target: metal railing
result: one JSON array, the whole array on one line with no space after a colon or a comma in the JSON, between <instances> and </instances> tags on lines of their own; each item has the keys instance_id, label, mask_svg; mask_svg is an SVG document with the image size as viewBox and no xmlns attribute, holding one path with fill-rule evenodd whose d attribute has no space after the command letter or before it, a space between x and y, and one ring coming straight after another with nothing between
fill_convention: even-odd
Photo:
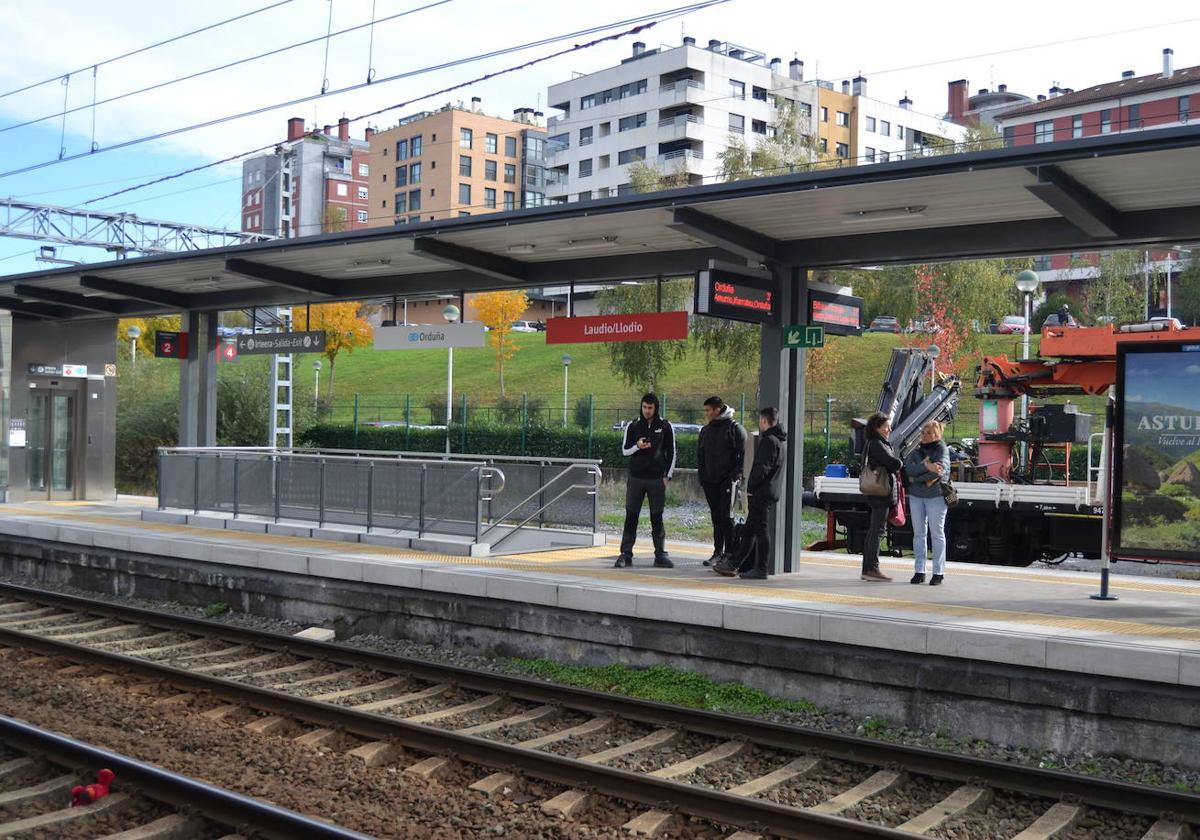
<instances>
[{"instance_id":1,"label":"metal railing","mask_svg":"<svg viewBox=\"0 0 1200 840\"><path fill-rule=\"evenodd\" d=\"M265 447L183 447L158 450L158 507L273 519L363 527L369 534L376 529L472 537L476 543L503 530L496 544L524 529L594 531L598 528L599 461L503 456L446 455L435 453L335 450L282 450ZM581 470L591 476L591 481L566 485L563 476L578 476Z\"/></svg>"}]
</instances>

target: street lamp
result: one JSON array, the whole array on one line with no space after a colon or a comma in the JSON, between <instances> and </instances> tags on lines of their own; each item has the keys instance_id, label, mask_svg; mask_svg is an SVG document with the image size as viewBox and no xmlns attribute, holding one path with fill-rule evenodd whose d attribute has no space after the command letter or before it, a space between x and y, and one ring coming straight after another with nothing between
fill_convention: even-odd
<instances>
[{"instance_id":1,"label":"street lamp","mask_svg":"<svg viewBox=\"0 0 1200 840\"><path fill-rule=\"evenodd\" d=\"M136 367L136 352L137 340L141 334L141 328L135 324L128 326L125 334L131 343L131 363L132 367Z\"/></svg>"},{"instance_id":2,"label":"street lamp","mask_svg":"<svg viewBox=\"0 0 1200 840\"><path fill-rule=\"evenodd\" d=\"M450 430L452 415L453 385L453 346L449 346L448 351L447 397L445 423L446 431L445 451L448 456L451 451ZM447 323L452 323L458 320L460 316L460 310L455 304L448 304L442 311L442 316Z\"/></svg>"},{"instance_id":3,"label":"street lamp","mask_svg":"<svg viewBox=\"0 0 1200 840\"><path fill-rule=\"evenodd\" d=\"M1031 294L1038 290L1040 283L1038 276L1034 271L1027 269L1022 271L1017 275L1016 284L1018 291L1024 295L1024 316L1025 320L1022 350L1022 359L1028 359L1031 327ZM1022 394L1021 415L1022 421L1028 418L1028 394ZM1021 449L1023 465L1026 457L1026 446L1023 442Z\"/></svg>"},{"instance_id":4,"label":"street lamp","mask_svg":"<svg viewBox=\"0 0 1200 840\"><path fill-rule=\"evenodd\" d=\"M316 359L312 362L312 366L314 373L314 388L313 401L314 409L318 408L319 380L319 376L322 365L321 359Z\"/></svg>"},{"instance_id":5,"label":"street lamp","mask_svg":"<svg viewBox=\"0 0 1200 840\"><path fill-rule=\"evenodd\" d=\"M572 361L572 357L568 354L564 354L561 358L563 366L564 379L563 392L563 407L562 424L564 428L567 426L568 406L568 373L569 367Z\"/></svg>"}]
</instances>

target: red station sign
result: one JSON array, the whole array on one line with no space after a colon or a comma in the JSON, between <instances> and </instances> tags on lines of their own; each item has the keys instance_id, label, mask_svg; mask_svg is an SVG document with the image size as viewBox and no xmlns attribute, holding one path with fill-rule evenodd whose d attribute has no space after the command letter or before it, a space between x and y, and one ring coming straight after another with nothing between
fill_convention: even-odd
<instances>
[{"instance_id":1,"label":"red station sign","mask_svg":"<svg viewBox=\"0 0 1200 840\"><path fill-rule=\"evenodd\" d=\"M682 340L688 338L688 313L684 311L551 318L547 321L546 344L599 343L642 341Z\"/></svg>"}]
</instances>

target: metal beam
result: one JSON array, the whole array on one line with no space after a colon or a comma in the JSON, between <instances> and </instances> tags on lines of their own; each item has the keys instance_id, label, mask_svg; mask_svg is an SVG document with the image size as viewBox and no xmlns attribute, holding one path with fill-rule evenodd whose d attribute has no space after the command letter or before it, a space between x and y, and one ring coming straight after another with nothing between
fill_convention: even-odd
<instances>
[{"instance_id":1,"label":"metal beam","mask_svg":"<svg viewBox=\"0 0 1200 840\"><path fill-rule=\"evenodd\" d=\"M738 257L722 248L699 248L686 250L646 252L634 254L580 258L558 261L529 263L527 280L531 286L563 285L573 281L580 283L655 277L659 275L674 277L688 275L705 268L711 259L736 262Z\"/></svg>"},{"instance_id":2,"label":"metal beam","mask_svg":"<svg viewBox=\"0 0 1200 840\"><path fill-rule=\"evenodd\" d=\"M1045 165L1028 169L1038 178L1038 184L1025 186L1027 190L1086 234L1098 238L1111 238L1119 235L1121 216L1109 203L1068 175L1057 166Z\"/></svg>"},{"instance_id":3,"label":"metal beam","mask_svg":"<svg viewBox=\"0 0 1200 840\"><path fill-rule=\"evenodd\" d=\"M247 277L308 294L331 297L335 294L332 280L325 277L245 260L232 258L226 259L224 270L229 273Z\"/></svg>"},{"instance_id":4,"label":"metal beam","mask_svg":"<svg viewBox=\"0 0 1200 840\"><path fill-rule=\"evenodd\" d=\"M191 295L90 275L81 275L79 282L83 288L99 291L140 302L168 306L183 311L193 308Z\"/></svg>"},{"instance_id":5,"label":"metal beam","mask_svg":"<svg viewBox=\"0 0 1200 840\"><path fill-rule=\"evenodd\" d=\"M776 260L779 247L779 241L744 227L720 219L688 207L681 207L674 209L669 227L744 258L760 262L772 262Z\"/></svg>"},{"instance_id":6,"label":"metal beam","mask_svg":"<svg viewBox=\"0 0 1200 840\"><path fill-rule=\"evenodd\" d=\"M92 312L119 315L127 313L130 309L126 302L108 298L84 296L76 293L24 284L17 284L12 289L18 296L71 307Z\"/></svg>"},{"instance_id":7,"label":"metal beam","mask_svg":"<svg viewBox=\"0 0 1200 840\"><path fill-rule=\"evenodd\" d=\"M56 305L37 303L30 303L17 298L0 296L0 309L5 309L15 313L41 319L61 319L70 317L67 309Z\"/></svg>"},{"instance_id":8,"label":"metal beam","mask_svg":"<svg viewBox=\"0 0 1200 840\"><path fill-rule=\"evenodd\" d=\"M444 240L430 237L419 237L413 240L413 253L444 263L511 283L526 282L528 273L528 264L520 262L511 258L453 244Z\"/></svg>"}]
</instances>

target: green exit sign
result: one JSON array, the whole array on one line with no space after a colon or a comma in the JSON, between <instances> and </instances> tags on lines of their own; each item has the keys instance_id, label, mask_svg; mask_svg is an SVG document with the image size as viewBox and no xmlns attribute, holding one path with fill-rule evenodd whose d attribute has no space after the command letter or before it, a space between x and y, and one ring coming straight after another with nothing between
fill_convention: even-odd
<instances>
[{"instance_id":1,"label":"green exit sign","mask_svg":"<svg viewBox=\"0 0 1200 840\"><path fill-rule=\"evenodd\" d=\"M805 325L793 325L783 327L783 347L787 349L806 349L823 347L825 342L825 332L823 326Z\"/></svg>"}]
</instances>

